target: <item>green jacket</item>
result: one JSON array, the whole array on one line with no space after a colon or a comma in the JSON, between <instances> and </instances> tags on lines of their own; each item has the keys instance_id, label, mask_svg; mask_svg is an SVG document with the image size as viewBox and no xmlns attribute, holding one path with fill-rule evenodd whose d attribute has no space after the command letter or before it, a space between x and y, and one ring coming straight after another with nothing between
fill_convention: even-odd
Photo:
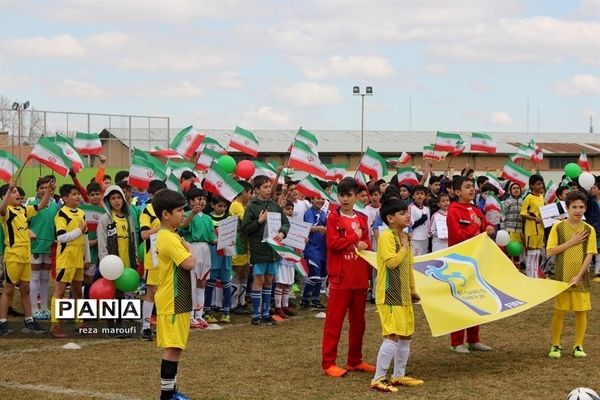
<instances>
[{"instance_id":1,"label":"green jacket","mask_svg":"<svg viewBox=\"0 0 600 400\"><path fill-rule=\"evenodd\" d=\"M267 244L263 243L264 233L266 222L259 225L258 220L261 211L266 210L270 212L276 212L281 214L281 227L279 231L286 235L290 228L289 221L278 204L271 200L265 201L254 198L247 206L241 226L241 233L248 238L250 253L250 260L252 264L256 263L278 261L282 258Z\"/></svg>"}]
</instances>

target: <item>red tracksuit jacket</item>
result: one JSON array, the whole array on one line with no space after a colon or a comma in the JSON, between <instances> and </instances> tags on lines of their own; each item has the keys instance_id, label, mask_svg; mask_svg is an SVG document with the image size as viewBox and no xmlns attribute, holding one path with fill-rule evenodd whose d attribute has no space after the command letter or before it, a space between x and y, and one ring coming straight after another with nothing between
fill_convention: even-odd
<instances>
[{"instance_id":1,"label":"red tracksuit jacket","mask_svg":"<svg viewBox=\"0 0 600 400\"><path fill-rule=\"evenodd\" d=\"M473 237L485 231L485 229L489 224L480 209L475 205L471 203L466 203L452 202L449 207L447 213L448 241L448 246L455 245Z\"/></svg>"}]
</instances>

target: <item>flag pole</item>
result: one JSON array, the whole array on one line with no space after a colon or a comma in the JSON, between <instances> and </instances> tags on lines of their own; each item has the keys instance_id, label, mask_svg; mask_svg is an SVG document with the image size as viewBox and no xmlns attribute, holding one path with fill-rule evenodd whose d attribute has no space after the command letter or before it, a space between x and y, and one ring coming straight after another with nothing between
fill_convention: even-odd
<instances>
[{"instance_id":1,"label":"flag pole","mask_svg":"<svg viewBox=\"0 0 600 400\"><path fill-rule=\"evenodd\" d=\"M17 182L21 174L24 169L25 165L29 162L30 158L28 157L23 164L18 170L16 175L13 180L16 182Z\"/></svg>"}]
</instances>

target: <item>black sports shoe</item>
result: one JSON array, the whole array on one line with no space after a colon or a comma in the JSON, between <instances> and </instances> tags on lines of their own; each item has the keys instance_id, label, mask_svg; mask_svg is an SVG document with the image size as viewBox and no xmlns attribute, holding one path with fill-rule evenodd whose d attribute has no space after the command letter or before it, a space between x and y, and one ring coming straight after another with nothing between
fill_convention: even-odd
<instances>
[{"instance_id":1,"label":"black sports shoe","mask_svg":"<svg viewBox=\"0 0 600 400\"><path fill-rule=\"evenodd\" d=\"M253 325L257 325L257 326L261 324L261 318L257 317L253 318L252 317L251 324Z\"/></svg>"},{"instance_id":2,"label":"black sports shoe","mask_svg":"<svg viewBox=\"0 0 600 400\"><path fill-rule=\"evenodd\" d=\"M37 322L35 320L31 321L26 321L24 324L24 328L22 328L21 332L23 333L30 334L28 333L42 334L47 333L47 329L43 327Z\"/></svg>"},{"instance_id":3,"label":"black sports shoe","mask_svg":"<svg viewBox=\"0 0 600 400\"><path fill-rule=\"evenodd\" d=\"M0 334L1 336L5 336L11 334L13 331L9 326L7 322L0 322Z\"/></svg>"},{"instance_id":4,"label":"black sports shoe","mask_svg":"<svg viewBox=\"0 0 600 400\"><path fill-rule=\"evenodd\" d=\"M326 309L326 306L319 302L317 303L313 303L309 306L315 309L321 309L319 310Z\"/></svg>"},{"instance_id":5,"label":"black sports shoe","mask_svg":"<svg viewBox=\"0 0 600 400\"><path fill-rule=\"evenodd\" d=\"M146 328L141 330L141 338L142 340L151 341L154 339L153 336L151 328Z\"/></svg>"},{"instance_id":6,"label":"black sports shoe","mask_svg":"<svg viewBox=\"0 0 600 400\"><path fill-rule=\"evenodd\" d=\"M273 323L270 317L263 317L260 321L260 325L268 326L272 326L273 324Z\"/></svg>"},{"instance_id":7,"label":"black sports shoe","mask_svg":"<svg viewBox=\"0 0 600 400\"><path fill-rule=\"evenodd\" d=\"M304 309L312 307L311 306L311 305L308 300L306 300L302 299L300 303L300 307Z\"/></svg>"},{"instance_id":8,"label":"black sports shoe","mask_svg":"<svg viewBox=\"0 0 600 400\"><path fill-rule=\"evenodd\" d=\"M7 313L10 316L20 317L24 317L24 314L16 310L11 306L10 306Z\"/></svg>"}]
</instances>

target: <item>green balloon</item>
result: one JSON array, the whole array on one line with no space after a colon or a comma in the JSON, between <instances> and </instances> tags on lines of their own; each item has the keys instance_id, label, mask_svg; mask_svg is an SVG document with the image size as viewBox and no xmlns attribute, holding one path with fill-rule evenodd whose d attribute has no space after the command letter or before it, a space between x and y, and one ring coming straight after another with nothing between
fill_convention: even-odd
<instances>
[{"instance_id":1,"label":"green balloon","mask_svg":"<svg viewBox=\"0 0 600 400\"><path fill-rule=\"evenodd\" d=\"M522 253L523 247L521 243L517 241L511 241L507 244L506 249L507 253L512 256L518 256Z\"/></svg>"},{"instance_id":2,"label":"green balloon","mask_svg":"<svg viewBox=\"0 0 600 400\"><path fill-rule=\"evenodd\" d=\"M145 242L144 244L143 242L139 244L138 249L138 256L139 262L143 264L144 263L145 249Z\"/></svg>"},{"instance_id":3,"label":"green balloon","mask_svg":"<svg viewBox=\"0 0 600 400\"><path fill-rule=\"evenodd\" d=\"M228 174L232 174L235 171L236 165L234 158L228 155L223 155L225 156L221 156L217 161L217 164L225 170Z\"/></svg>"},{"instance_id":4,"label":"green balloon","mask_svg":"<svg viewBox=\"0 0 600 400\"><path fill-rule=\"evenodd\" d=\"M136 270L132 268L125 267L123 273L118 279L114 281L117 289L123 292L127 292L136 290L139 284L140 278Z\"/></svg>"},{"instance_id":5,"label":"green balloon","mask_svg":"<svg viewBox=\"0 0 600 400\"><path fill-rule=\"evenodd\" d=\"M567 163L564 168L564 172L566 176L572 179L577 178L581 173L581 168L578 164L574 163Z\"/></svg>"}]
</instances>

